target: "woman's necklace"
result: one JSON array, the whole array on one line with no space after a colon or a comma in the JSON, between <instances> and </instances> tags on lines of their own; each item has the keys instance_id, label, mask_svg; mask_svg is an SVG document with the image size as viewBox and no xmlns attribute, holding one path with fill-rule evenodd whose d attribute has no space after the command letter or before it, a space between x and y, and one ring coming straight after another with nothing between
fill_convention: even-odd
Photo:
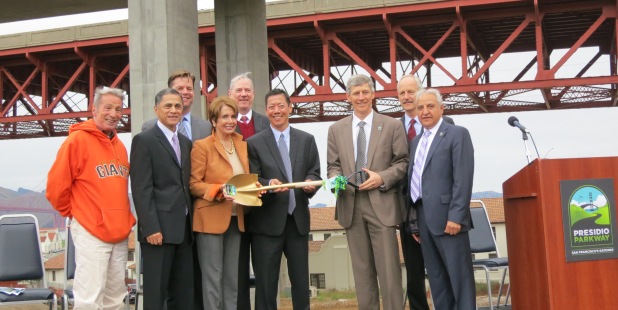
<instances>
[{"instance_id":1,"label":"woman's necklace","mask_svg":"<svg viewBox=\"0 0 618 310\"><path fill-rule=\"evenodd\" d=\"M222 145L225 151L229 154L233 154L235 151L235 149L234 144L232 139L230 139L231 145L231 150L228 150L222 140L220 140L220 142Z\"/></svg>"}]
</instances>

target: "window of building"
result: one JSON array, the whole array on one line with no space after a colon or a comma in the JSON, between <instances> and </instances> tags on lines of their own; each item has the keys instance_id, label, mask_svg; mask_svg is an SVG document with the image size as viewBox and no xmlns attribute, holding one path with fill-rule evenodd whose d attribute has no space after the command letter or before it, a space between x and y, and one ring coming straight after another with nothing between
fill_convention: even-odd
<instances>
[{"instance_id":1,"label":"window of building","mask_svg":"<svg viewBox=\"0 0 618 310\"><path fill-rule=\"evenodd\" d=\"M134 261L134 251L129 251L128 254L128 261Z\"/></svg>"},{"instance_id":2,"label":"window of building","mask_svg":"<svg viewBox=\"0 0 618 310\"><path fill-rule=\"evenodd\" d=\"M332 235L330 233L326 233L325 235L324 233L324 241L325 241Z\"/></svg>"},{"instance_id":3,"label":"window of building","mask_svg":"<svg viewBox=\"0 0 618 310\"><path fill-rule=\"evenodd\" d=\"M319 273L321 274L310 274L310 280L311 286L313 286L319 289L324 289L326 288L325 283L325 274L323 273Z\"/></svg>"},{"instance_id":4,"label":"window of building","mask_svg":"<svg viewBox=\"0 0 618 310\"><path fill-rule=\"evenodd\" d=\"M308 237L309 241L313 241L313 234L310 233Z\"/></svg>"},{"instance_id":5,"label":"window of building","mask_svg":"<svg viewBox=\"0 0 618 310\"><path fill-rule=\"evenodd\" d=\"M496 232L496 228L493 226L491 227L493 235L496 240L497 237Z\"/></svg>"},{"instance_id":6,"label":"window of building","mask_svg":"<svg viewBox=\"0 0 618 310\"><path fill-rule=\"evenodd\" d=\"M55 283L56 279L56 271L52 271L52 281L54 281Z\"/></svg>"}]
</instances>

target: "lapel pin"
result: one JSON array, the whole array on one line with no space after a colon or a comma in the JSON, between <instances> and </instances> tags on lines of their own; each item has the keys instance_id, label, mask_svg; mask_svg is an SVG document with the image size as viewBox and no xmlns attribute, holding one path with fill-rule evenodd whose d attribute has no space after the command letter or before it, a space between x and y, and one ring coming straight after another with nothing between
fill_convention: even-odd
<instances>
[{"instance_id":1,"label":"lapel pin","mask_svg":"<svg viewBox=\"0 0 618 310\"><path fill-rule=\"evenodd\" d=\"M445 133L444 132L440 132L439 136L442 137L443 137Z\"/></svg>"},{"instance_id":2,"label":"lapel pin","mask_svg":"<svg viewBox=\"0 0 618 310\"><path fill-rule=\"evenodd\" d=\"M383 130L382 129L382 126L378 126L377 129L379 131Z\"/></svg>"}]
</instances>

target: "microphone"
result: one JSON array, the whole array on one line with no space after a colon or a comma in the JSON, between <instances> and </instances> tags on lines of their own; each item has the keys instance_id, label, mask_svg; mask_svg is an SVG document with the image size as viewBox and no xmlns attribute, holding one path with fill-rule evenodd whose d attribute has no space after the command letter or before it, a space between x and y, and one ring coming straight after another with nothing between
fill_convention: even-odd
<instances>
[{"instance_id":1,"label":"microphone","mask_svg":"<svg viewBox=\"0 0 618 310\"><path fill-rule=\"evenodd\" d=\"M529 132L518 120L515 116L511 116L508 120L508 124L511 126L519 128L523 133L529 133Z\"/></svg>"}]
</instances>

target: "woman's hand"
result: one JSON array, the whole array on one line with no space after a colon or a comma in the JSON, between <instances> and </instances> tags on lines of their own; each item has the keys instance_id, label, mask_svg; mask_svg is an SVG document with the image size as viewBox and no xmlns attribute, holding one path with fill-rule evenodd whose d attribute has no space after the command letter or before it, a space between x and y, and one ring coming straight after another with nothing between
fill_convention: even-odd
<instances>
[{"instance_id":1,"label":"woman's hand","mask_svg":"<svg viewBox=\"0 0 618 310\"><path fill-rule=\"evenodd\" d=\"M225 189L225 184L223 185L221 185L220 190L223 194L225 200L232 200L233 202L234 198L234 197L228 194Z\"/></svg>"}]
</instances>

